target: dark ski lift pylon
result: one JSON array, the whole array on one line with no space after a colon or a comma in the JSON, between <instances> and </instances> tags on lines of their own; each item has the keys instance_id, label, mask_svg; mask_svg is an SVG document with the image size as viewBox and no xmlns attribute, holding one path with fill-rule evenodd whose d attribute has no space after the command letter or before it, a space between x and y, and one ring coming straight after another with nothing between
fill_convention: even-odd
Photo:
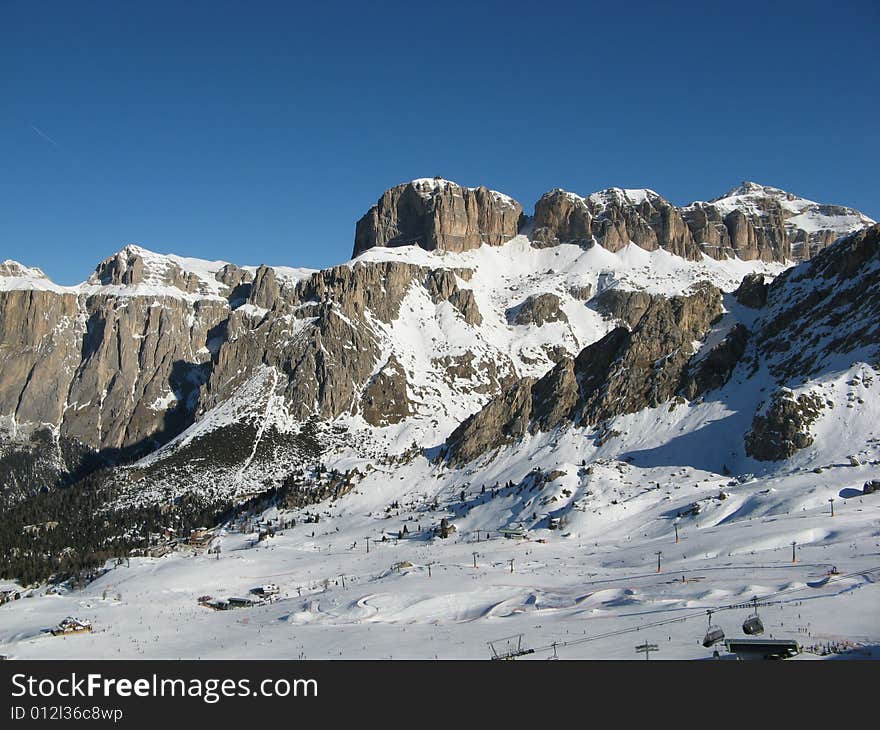
<instances>
[{"instance_id":1,"label":"dark ski lift pylon","mask_svg":"<svg viewBox=\"0 0 880 730\"><path fill-rule=\"evenodd\" d=\"M757 603L757 597L753 597L752 601L753 605L754 615L749 616L744 622L742 627L745 634L750 635L758 635L763 634L764 628L763 624L758 614Z\"/></svg>"},{"instance_id":2,"label":"dark ski lift pylon","mask_svg":"<svg viewBox=\"0 0 880 730\"><path fill-rule=\"evenodd\" d=\"M718 626L712 624L712 610L707 610L708 620L708 627L702 643L704 647L708 648L721 641L725 638L723 630Z\"/></svg>"}]
</instances>

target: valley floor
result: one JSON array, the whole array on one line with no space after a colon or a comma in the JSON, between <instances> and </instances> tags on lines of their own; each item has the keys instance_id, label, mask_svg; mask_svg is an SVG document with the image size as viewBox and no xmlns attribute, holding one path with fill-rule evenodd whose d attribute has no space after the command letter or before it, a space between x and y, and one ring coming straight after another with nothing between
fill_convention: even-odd
<instances>
[{"instance_id":1,"label":"valley floor","mask_svg":"<svg viewBox=\"0 0 880 730\"><path fill-rule=\"evenodd\" d=\"M766 638L795 638L803 647L855 646L845 657L880 657L880 494L861 494L862 482L880 477L876 460L860 466L832 465L818 473L806 469L732 485L729 477L684 467L640 468L622 461L597 461L588 477L583 466L567 465L568 474L579 473L563 527L551 530L539 516L527 539L507 539L494 531L527 503L528 481L495 494L471 484L462 503L459 492L461 473L440 473L419 460L412 467L372 474L313 523L301 522L259 542L255 533L223 529L212 545L222 547L219 556L185 547L160 558L133 558L82 589L49 596L44 588L0 607L0 653L10 658L276 658L489 659L492 641L521 634L521 647L536 650L522 659L643 659L634 646L649 641L659 647L651 659L699 659L713 656L702 644L709 608L729 639L743 636L741 624L752 610L744 605L757 595ZM198 604L199 596L247 596L251 588L271 583L280 589L274 600L253 607L219 611ZM61 637L46 632L67 616L91 620L93 632ZM432 533L442 512L458 529L444 540ZM519 645L515 641L494 644L501 653ZM401 540L392 536L405 524L408 535ZM797 563L792 563L792 542L796 542ZM809 650L797 659L816 658Z\"/></svg>"}]
</instances>

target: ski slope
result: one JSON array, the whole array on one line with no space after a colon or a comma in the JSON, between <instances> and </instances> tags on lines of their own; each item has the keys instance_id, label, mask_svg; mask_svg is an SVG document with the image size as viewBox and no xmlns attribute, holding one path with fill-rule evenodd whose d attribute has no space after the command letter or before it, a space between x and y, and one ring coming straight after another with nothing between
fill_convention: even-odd
<instances>
[{"instance_id":1,"label":"ski slope","mask_svg":"<svg viewBox=\"0 0 880 730\"><path fill-rule=\"evenodd\" d=\"M308 510L279 514L273 509L260 516L265 520L297 518L297 524L259 542L256 533L227 524L212 544L221 548L219 556L186 546L161 558L133 558L82 589L50 595L44 587L0 607L0 653L11 658L490 658L488 642L522 633L523 646L537 651L522 658L636 659L635 645L647 640L659 645L655 659L701 659L713 654L701 644L709 608L729 638L742 636L741 623L752 611L744 606L754 597L772 604L758 608L769 638L794 638L804 646L848 643L858 648L843 657L879 656L880 495L861 495L862 482L880 477L880 446L862 455L860 466L829 464L820 474L807 467L738 480L686 465L642 467L624 460L599 458L588 467L580 467L583 437L574 432L542 435L527 446L528 454L500 454L484 472L448 471L418 459L406 466L374 469L349 496L321 506L319 523L302 522ZM197 604L199 596L236 597L269 582L279 585L277 600L253 607L218 612ZM93 621L93 633L54 638L45 631L68 615ZM496 532L501 526L524 525L529 539L507 539ZM445 515L457 530L444 540L431 532ZM536 467L558 475L536 488L530 470ZM561 529L547 529L548 516L565 516ZM409 535L396 537L405 524ZM797 659L817 658L807 651Z\"/></svg>"}]
</instances>

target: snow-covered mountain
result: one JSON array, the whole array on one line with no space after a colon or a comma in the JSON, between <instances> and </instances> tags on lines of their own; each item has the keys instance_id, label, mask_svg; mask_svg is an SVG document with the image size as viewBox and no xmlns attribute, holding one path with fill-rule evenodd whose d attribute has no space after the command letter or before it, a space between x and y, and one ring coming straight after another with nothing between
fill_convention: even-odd
<instances>
[{"instance_id":1,"label":"snow-covered mountain","mask_svg":"<svg viewBox=\"0 0 880 730\"><path fill-rule=\"evenodd\" d=\"M842 236L872 224L874 221L855 209L837 205L820 204L770 186L765 186L752 182L745 182L725 194L708 202L695 202L681 210L692 229L700 229L694 234L720 246L723 251L727 245L735 249L751 248L758 251L761 258L781 256L798 260L807 260Z\"/></svg>"},{"instance_id":2,"label":"snow-covered mountain","mask_svg":"<svg viewBox=\"0 0 880 730\"><path fill-rule=\"evenodd\" d=\"M0 421L7 436L2 447L10 464L40 443L42 469L7 468L7 489L24 493L47 481L70 482L102 465L129 462L167 444L166 450L193 442L188 427L205 434L214 420L225 423L232 411L253 421L247 434L288 433L313 417L322 423L344 420L369 443L379 434L422 444L441 440L513 381L544 376L553 365L606 335L614 324L604 304L611 290L631 290L667 297L684 294L702 280L730 293L749 272L774 277L788 264L761 253L785 251L787 247L706 249L689 224L698 209L725 221L744 215L745 231L768 231L762 219L784 209L784 238L820 231L843 233L871 222L852 210L814 204L778 190L747 183L716 200L677 209L653 191L612 188L583 197L557 190L540 198L532 220L526 220L519 203L500 193L435 178L416 180L389 190L358 224L355 260L325 271L234 264L157 254L131 244L102 262L86 283L71 287L55 286L40 270L7 261L0 270L0 315L4 327L0 348ZM266 480L258 463L242 488L250 493ZM251 408L234 405L242 397Z\"/></svg>"},{"instance_id":3,"label":"snow-covered mountain","mask_svg":"<svg viewBox=\"0 0 880 730\"><path fill-rule=\"evenodd\" d=\"M143 550L158 527L233 520L244 510L264 510L279 520L332 519L347 536L365 530L382 539L366 513L411 511L428 544L442 515L463 535L504 530L538 535L562 521L583 541L608 532L608 524L589 515L613 514L654 540L668 511L659 492L673 493L679 472L704 484L695 503L674 499L678 513L698 504L713 531L744 516L818 509L825 496L818 474L854 462L861 477L878 477L876 370L880 364L879 227L852 209L820 205L750 182L713 201L677 208L653 191L611 189L583 196L555 189L541 198L531 219L503 193L426 178L393 189L358 224L354 260L322 271L201 261L128 246L101 263L87 282L73 287L56 286L39 270L8 261L0 265L0 462L8 521L35 521L58 485L71 500L81 492L111 533L84 552ZM711 499L738 475L755 486L721 503Z\"/></svg>"}]
</instances>

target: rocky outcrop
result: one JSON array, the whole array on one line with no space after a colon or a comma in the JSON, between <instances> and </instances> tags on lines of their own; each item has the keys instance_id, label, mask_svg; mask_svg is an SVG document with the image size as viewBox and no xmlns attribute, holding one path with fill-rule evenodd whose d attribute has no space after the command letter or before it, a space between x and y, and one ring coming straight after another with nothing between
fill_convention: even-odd
<instances>
[{"instance_id":1,"label":"rocky outcrop","mask_svg":"<svg viewBox=\"0 0 880 730\"><path fill-rule=\"evenodd\" d=\"M818 395L807 393L801 394L796 399L790 391L778 390L773 392L765 411L761 405L753 420L751 430L745 437L745 448L748 455L762 461L776 461L790 458L798 451L811 445L814 439L810 432L810 427L819 417L825 406L823 399Z\"/></svg>"},{"instance_id":2,"label":"rocky outcrop","mask_svg":"<svg viewBox=\"0 0 880 730\"><path fill-rule=\"evenodd\" d=\"M710 284L701 284L690 295L668 299L661 296L654 297L648 308L627 336L619 334L611 338L609 351L602 351L601 340L578 355L578 368L582 383L593 382L593 388L584 388L585 396L581 421L594 424L613 416L656 406L672 398L680 389L685 368L694 352L693 342L703 340L712 323L723 314L721 292Z\"/></svg>"},{"instance_id":3,"label":"rocky outcrop","mask_svg":"<svg viewBox=\"0 0 880 730\"><path fill-rule=\"evenodd\" d=\"M411 412L407 392L407 380L405 371L393 353L383 366L366 385L360 400L360 411L363 417L372 426L385 426L399 422L407 417Z\"/></svg>"},{"instance_id":4,"label":"rocky outcrop","mask_svg":"<svg viewBox=\"0 0 880 730\"><path fill-rule=\"evenodd\" d=\"M506 314L509 323L519 325L535 325L540 326L550 322L568 322L568 318L562 309L560 297L552 293L543 293L530 296L522 303L508 310Z\"/></svg>"},{"instance_id":5,"label":"rocky outcrop","mask_svg":"<svg viewBox=\"0 0 880 730\"><path fill-rule=\"evenodd\" d=\"M807 260L842 236L869 225L874 222L854 209L815 203L779 189L750 182L745 182L724 195L708 202L696 202L680 210L696 242L704 252L715 258L739 257L744 260L759 259L765 261Z\"/></svg>"},{"instance_id":6,"label":"rocky outcrop","mask_svg":"<svg viewBox=\"0 0 880 730\"><path fill-rule=\"evenodd\" d=\"M215 275L215 279L230 290L235 290L252 282L254 278L252 273L233 264L225 264Z\"/></svg>"},{"instance_id":7,"label":"rocky outcrop","mask_svg":"<svg viewBox=\"0 0 880 730\"><path fill-rule=\"evenodd\" d=\"M451 461L458 463L467 463L488 451L519 439L526 433L531 421L533 379L527 378L519 381L467 420L452 433L446 443L446 453Z\"/></svg>"},{"instance_id":8,"label":"rocky outcrop","mask_svg":"<svg viewBox=\"0 0 880 730\"><path fill-rule=\"evenodd\" d=\"M575 299L583 301L586 301L592 298L593 292L593 288L591 284L585 284L583 285L574 285L568 288L569 294Z\"/></svg>"},{"instance_id":9,"label":"rocky outcrop","mask_svg":"<svg viewBox=\"0 0 880 730\"><path fill-rule=\"evenodd\" d=\"M122 300L106 294L81 295L51 291L15 290L0 293L0 414L17 423L47 424L58 429L58 434L98 451L103 449L147 451L186 421L194 404L190 399L204 378L203 365L211 359L207 346L210 331L227 315L226 303L209 299L193 303L174 297L127 297Z\"/></svg>"},{"instance_id":10,"label":"rocky outcrop","mask_svg":"<svg viewBox=\"0 0 880 730\"><path fill-rule=\"evenodd\" d=\"M0 416L4 416L16 423L46 423L57 427L64 415L70 383L80 359L82 321L79 316L78 301L75 294L60 294L52 291L24 289L0 292Z\"/></svg>"},{"instance_id":11,"label":"rocky outcrop","mask_svg":"<svg viewBox=\"0 0 880 730\"><path fill-rule=\"evenodd\" d=\"M472 290L468 289L459 289L452 294L448 300L462 315L466 323L474 326L478 326L482 324L483 319Z\"/></svg>"},{"instance_id":12,"label":"rocky outcrop","mask_svg":"<svg viewBox=\"0 0 880 730\"><path fill-rule=\"evenodd\" d=\"M0 472L4 463L17 465L7 481L22 484L39 472L24 468L24 454L32 453L39 428L52 428L53 467L40 473L62 476L84 453L97 455L98 463L116 463L139 457L169 440L213 408L235 398L251 381L260 380L260 397L275 398L294 420L331 419L343 413L359 413L372 425L392 425L411 414L406 375L397 358L385 351L388 325L397 318L406 295L421 286L435 304L448 303L468 325L479 326L483 320L473 291L459 285L473 276L470 269L437 269L397 262L363 262L331 268L293 281L264 265L253 273L232 265L166 257L132 246L102 262L91 279L78 287L57 287L37 270L5 261L0 291ZM499 380L510 376L510 363L479 359L468 382L455 385L473 392L497 392Z\"/></svg>"},{"instance_id":13,"label":"rocky outcrop","mask_svg":"<svg viewBox=\"0 0 880 730\"><path fill-rule=\"evenodd\" d=\"M837 356L861 349L863 359L880 358L880 223L844 238L818 254L808 262L786 270L769 285L766 303L754 328L758 351L768 364L771 374L781 380L809 377L826 366Z\"/></svg>"},{"instance_id":14,"label":"rocky outcrop","mask_svg":"<svg viewBox=\"0 0 880 730\"><path fill-rule=\"evenodd\" d=\"M83 468L132 459L155 449L194 422L202 385L210 372L221 326L229 316L230 304L222 294L235 295L253 278L248 272L231 265L188 269L183 259L158 255L135 246L129 246L100 263L92 277L80 287L57 287L40 272L17 265L4 265L0 304L0 425L5 426L2 437L7 453L23 453L39 442L39 429L51 429L51 449L45 455L56 477L41 484L50 485Z\"/></svg>"},{"instance_id":15,"label":"rocky outcrop","mask_svg":"<svg viewBox=\"0 0 880 730\"><path fill-rule=\"evenodd\" d=\"M400 304L413 282L425 280L429 270L423 267L399 262L359 262L349 266L337 266L317 272L297 283L292 292L290 299L292 305L315 303L322 304L331 304L347 316L359 316L366 308L383 322L390 322L398 316Z\"/></svg>"},{"instance_id":16,"label":"rocky outcrop","mask_svg":"<svg viewBox=\"0 0 880 730\"><path fill-rule=\"evenodd\" d=\"M372 426L388 426L427 410L441 392L480 397L454 402L447 415L504 392L449 437L449 458L462 459L521 435L570 423L596 427L616 415L659 405L679 394L693 399L728 382L741 361L763 366L779 381L806 377L843 354L857 351L870 362L880 354L879 226L846 237L768 285L759 277L746 277L735 296L757 310L751 330L735 326L720 343L693 356L695 344L722 310L718 291L706 286L670 300L641 291L621 291L599 277L601 293L593 299L591 268L568 272L580 278L553 279L577 300L595 300L597 308L615 321L609 334L572 357L574 325L560 341L546 328L515 358L489 339L517 287L507 275L493 278L469 268L445 268L365 258L312 274L262 266L252 271L228 264L164 256L131 245L100 263L91 279L78 287L57 287L39 271L8 261L0 267L0 473L18 489L30 479L60 479L88 457L95 463L117 463L138 457L169 441L212 409L238 399L255 414L242 433L252 440L272 408L290 424L359 414ZM866 220L850 212L751 187L681 212L652 192L613 189L584 198L556 190L541 199L532 232L536 245L599 243L613 250L629 242L689 257L701 255L702 238L714 238L725 255L781 258L802 230L804 246L824 245L827 232ZM441 180L421 180L390 190L359 226L364 246L390 246L413 242L433 250L459 251L485 244L497 246L516 234L521 208L512 200L484 188L469 189ZM439 324L445 338L451 315L475 329L491 316L491 326L473 334L478 345L468 353L459 342L430 351L437 329L425 338L427 371L414 376L394 324L403 313L406 327ZM510 322L528 328L567 321L560 294L546 293L531 296L506 312ZM29 470L26 455L51 450L52 467ZM540 271L518 276L528 291L540 291ZM607 255L593 250L577 260L582 263ZM248 461L252 443L235 447ZM518 373L541 374L539 380L519 379Z\"/></svg>"},{"instance_id":17,"label":"rocky outcrop","mask_svg":"<svg viewBox=\"0 0 880 730\"><path fill-rule=\"evenodd\" d=\"M547 193L537 202L530 238L537 247L570 243L587 246L595 241L614 253L632 243L650 251L662 249L689 259L699 259L703 253L717 259L737 257L744 260L783 261L808 259L841 236L870 225L873 221L854 209L815 203L778 189L747 182L718 198L678 208L652 190L611 188L583 197L557 188Z\"/></svg>"},{"instance_id":18,"label":"rocky outcrop","mask_svg":"<svg viewBox=\"0 0 880 730\"><path fill-rule=\"evenodd\" d=\"M100 263L89 280L91 284L105 286L126 286L147 285L169 287L184 293L204 295L218 294L205 279L195 272L186 270L174 257L158 255L136 245L129 245ZM235 278L231 269L222 277L215 277L216 281L222 282L223 278Z\"/></svg>"},{"instance_id":19,"label":"rocky outcrop","mask_svg":"<svg viewBox=\"0 0 880 730\"><path fill-rule=\"evenodd\" d=\"M765 283L763 274L747 274L733 294L734 298L741 304L748 307L758 309L762 307L766 304L769 286Z\"/></svg>"},{"instance_id":20,"label":"rocky outcrop","mask_svg":"<svg viewBox=\"0 0 880 730\"><path fill-rule=\"evenodd\" d=\"M465 251L484 245L500 245L517 235L522 215L522 205L507 196L484 187L468 188L440 178L416 180L387 190L376 204L357 222L353 257L371 248L416 245L428 250Z\"/></svg>"},{"instance_id":21,"label":"rocky outcrop","mask_svg":"<svg viewBox=\"0 0 880 730\"><path fill-rule=\"evenodd\" d=\"M704 393L722 387L729 379L744 355L749 338L749 330L739 322L732 327L730 332L702 358L688 364L681 391L684 396L691 400Z\"/></svg>"},{"instance_id":22,"label":"rocky outcrop","mask_svg":"<svg viewBox=\"0 0 880 730\"><path fill-rule=\"evenodd\" d=\"M435 304L443 301L447 301L460 312L467 323L476 326L482 324L483 319L471 289L459 289L453 270L445 269L434 269L428 275L425 285Z\"/></svg>"},{"instance_id":23,"label":"rocky outcrop","mask_svg":"<svg viewBox=\"0 0 880 730\"><path fill-rule=\"evenodd\" d=\"M682 216L691 232L693 238L703 252L713 258L718 259L732 258L737 255L730 242L730 234L723 215L715 206L698 203L693 204L681 210Z\"/></svg>"},{"instance_id":24,"label":"rocky outcrop","mask_svg":"<svg viewBox=\"0 0 880 730\"><path fill-rule=\"evenodd\" d=\"M247 301L254 306L263 309L271 310L278 304L281 294L281 288L276 278L275 272L272 268L262 265L257 270L248 295Z\"/></svg>"},{"instance_id":25,"label":"rocky outcrop","mask_svg":"<svg viewBox=\"0 0 880 730\"><path fill-rule=\"evenodd\" d=\"M693 341L703 339L711 324L722 314L722 300L720 290L704 283L687 296L668 299L661 296L650 297L647 307L633 328L617 327L599 341L585 348L574 358L563 358L549 373L537 380L527 378L520 381L460 425L447 439L442 455L452 463L461 464L526 434L549 430L563 424L596 425L614 416L634 412L663 403L675 395L682 386L686 366L693 352Z\"/></svg>"},{"instance_id":26,"label":"rocky outcrop","mask_svg":"<svg viewBox=\"0 0 880 730\"><path fill-rule=\"evenodd\" d=\"M92 296L85 301L86 325L82 340L81 359L75 369L67 397L62 432L85 444L102 449L134 449L146 452L190 423L210 358L207 344L211 330L225 318L228 309L225 303L206 300L191 305L181 298L138 298L122 302L103 296Z\"/></svg>"},{"instance_id":27,"label":"rocky outcrop","mask_svg":"<svg viewBox=\"0 0 880 730\"><path fill-rule=\"evenodd\" d=\"M740 210L734 210L724 218L730 235L730 245L736 255L743 260L760 259L766 261L785 261L791 259L791 247L782 227L782 216L774 206L766 206L767 224L757 223Z\"/></svg>"},{"instance_id":28,"label":"rocky outcrop","mask_svg":"<svg viewBox=\"0 0 880 730\"><path fill-rule=\"evenodd\" d=\"M404 370L397 360L383 351L383 339L372 320L389 324L399 316L401 304L413 286L423 286L434 303L449 302L468 324L478 326L483 320L471 290L460 288L454 270L435 269L399 262L358 262L314 273L287 290L261 284L275 279L268 271L258 270L248 302L273 312L255 326L248 311L233 310L225 324L225 334L198 405L200 413L220 404L266 365L282 375L276 387L293 419L304 420L314 415L330 420L344 413L360 412L371 425L393 424L410 414ZM271 290L271 296L262 299L264 290Z\"/></svg>"},{"instance_id":29,"label":"rocky outcrop","mask_svg":"<svg viewBox=\"0 0 880 730\"><path fill-rule=\"evenodd\" d=\"M585 200L579 196L557 188L543 195L536 203L531 239L536 246L551 246L563 243L570 243L585 246L590 244L593 240L591 212Z\"/></svg>"},{"instance_id":30,"label":"rocky outcrop","mask_svg":"<svg viewBox=\"0 0 880 730\"><path fill-rule=\"evenodd\" d=\"M606 289L599 294L596 302L598 310L608 317L624 322L631 328L637 324L654 301L656 297L646 292L642 291L615 289Z\"/></svg>"},{"instance_id":31,"label":"rocky outcrop","mask_svg":"<svg viewBox=\"0 0 880 730\"><path fill-rule=\"evenodd\" d=\"M701 251L694 241L690 231L677 208L652 190L625 190L617 188L610 189L590 195L586 202L593 215L593 235L608 250L617 251L631 242L649 251L661 248L688 259L699 259Z\"/></svg>"}]
</instances>

